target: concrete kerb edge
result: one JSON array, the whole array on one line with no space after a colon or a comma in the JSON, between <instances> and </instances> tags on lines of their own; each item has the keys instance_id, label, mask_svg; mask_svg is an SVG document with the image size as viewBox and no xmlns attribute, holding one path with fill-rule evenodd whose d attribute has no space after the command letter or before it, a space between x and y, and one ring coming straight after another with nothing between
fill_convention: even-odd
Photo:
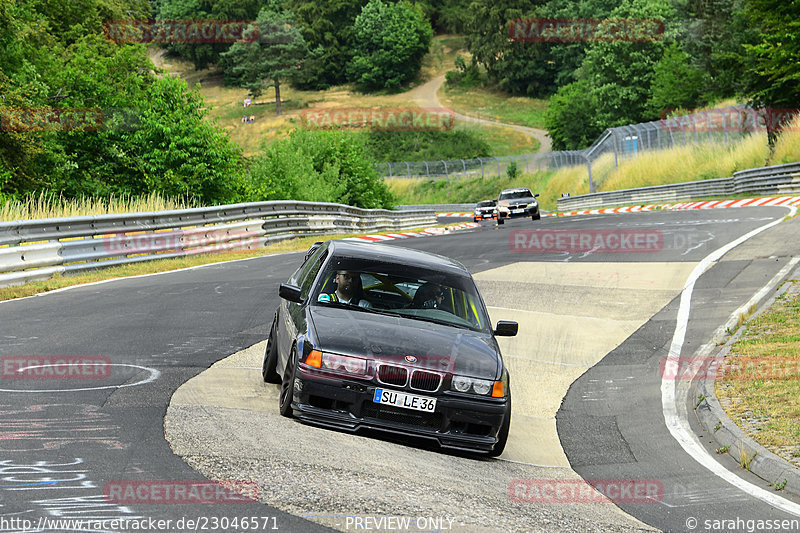
<instances>
[{"instance_id":1,"label":"concrete kerb edge","mask_svg":"<svg viewBox=\"0 0 800 533\"><path fill-rule=\"evenodd\" d=\"M701 376L697 388L697 394L702 395L703 401L696 407L695 412L700 423L719 445L738 463L742 463L742 454L746 454L750 461L749 471L765 481L769 487L800 496L800 469L757 442L748 435L728 416L716 396L714 379L705 376L715 371L710 364L706 374ZM771 288L772 294L763 298L757 309L738 330L731 335L726 342L715 350L712 355L719 363L729 353L735 343L744 333L746 324L769 309L778 297L786 292L795 284L800 284L789 280L800 278L800 266L774 284L778 289ZM712 339L712 342L721 342L722 339ZM780 490L775 487L784 484Z\"/></svg>"}]
</instances>

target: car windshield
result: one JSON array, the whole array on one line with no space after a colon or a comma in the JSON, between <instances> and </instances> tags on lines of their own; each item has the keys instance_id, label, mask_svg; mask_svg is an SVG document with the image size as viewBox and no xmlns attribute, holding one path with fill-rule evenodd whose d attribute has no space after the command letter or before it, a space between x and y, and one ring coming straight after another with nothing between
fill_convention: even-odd
<instances>
[{"instance_id":1,"label":"car windshield","mask_svg":"<svg viewBox=\"0 0 800 533\"><path fill-rule=\"evenodd\" d=\"M515 191L504 192L500 194L500 200L519 199L524 198L528 198L532 197L532 193L528 190L519 190Z\"/></svg>"},{"instance_id":2,"label":"car windshield","mask_svg":"<svg viewBox=\"0 0 800 533\"><path fill-rule=\"evenodd\" d=\"M311 305L347 306L364 312L386 314L485 332L491 331L487 313L471 276L428 269L414 268L404 265L365 260L333 257L321 274L311 295Z\"/></svg>"},{"instance_id":3,"label":"car windshield","mask_svg":"<svg viewBox=\"0 0 800 533\"><path fill-rule=\"evenodd\" d=\"M482 201L477 204L477 207L492 207L496 204L495 203L493 200L490 200L486 201Z\"/></svg>"}]
</instances>

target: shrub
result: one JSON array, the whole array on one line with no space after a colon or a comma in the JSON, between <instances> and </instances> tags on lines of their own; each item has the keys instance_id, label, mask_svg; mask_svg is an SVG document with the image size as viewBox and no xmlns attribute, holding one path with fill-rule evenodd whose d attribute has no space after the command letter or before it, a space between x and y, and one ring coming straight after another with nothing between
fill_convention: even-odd
<instances>
[{"instance_id":1,"label":"shrub","mask_svg":"<svg viewBox=\"0 0 800 533\"><path fill-rule=\"evenodd\" d=\"M296 129L288 138L277 141L267 147L262 155L255 158L249 170L249 201L274 200L296 200L340 203L365 208L389 208L393 206L392 195L377 173L374 161L366 155L363 143L356 135L347 132L315 131Z\"/></svg>"}]
</instances>

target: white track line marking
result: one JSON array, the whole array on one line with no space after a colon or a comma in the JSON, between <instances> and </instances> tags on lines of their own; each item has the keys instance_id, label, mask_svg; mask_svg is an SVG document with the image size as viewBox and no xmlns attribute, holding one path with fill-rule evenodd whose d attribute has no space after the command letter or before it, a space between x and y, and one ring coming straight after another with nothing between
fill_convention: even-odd
<instances>
[{"instance_id":1,"label":"white track line marking","mask_svg":"<svg viewBox=\"0 0 800 533\"><path fill-rule=\"evenodd\" d=\"M746 481L724 467L711 456L697 439L693 431L689 428L688 421L679 415L676 400L675 387L676 381L665 376L661 382L662 409L666 426L673 437L692 458L715 475L748 494L776 508L800 517L800 505L786 499ZM744 235L711 253L698 264L689 276L682 292L675 330L666 364L677 367L678 361L685 338L691 306L691 299L695 283L710 265L719 259L727 252L758 234L783 222L782 218L754 230ZM797 208L791 207L791 216L796 215Z\"/></svg>"}]
</instances>

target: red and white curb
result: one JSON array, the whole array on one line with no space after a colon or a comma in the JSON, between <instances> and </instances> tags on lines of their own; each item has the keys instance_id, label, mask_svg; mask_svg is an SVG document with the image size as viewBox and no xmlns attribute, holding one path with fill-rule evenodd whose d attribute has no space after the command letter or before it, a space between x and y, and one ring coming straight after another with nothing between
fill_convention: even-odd
<instances>
[{"instance_id":1,"label":"red and white curb","mask_svg":"<svg viewBox=\"0 0 800 533\"><path fill-rule=\"evenodd\" d=\"M717 200L698 202L689 202L673 204L659 204L602 209L564 212L546 214L542 217L560 217L582 215L613 214L619 213L646 212L658 210L683 210L729 208L765 206L800 206L800 195L791 197L771 197L735 200Z\"/></svg>"},{"instance_id":2,"label":"red and white curb","mask_svg":"<svg viewBox=\"0 0 800 533\"><path fill-rule=\"evenodd\" d=\"M442 217L465 218L471 218L475 215L472 213L467 213L463 212L459 213L453 212L449 212L451 213L436 213L437 218L438 217Z\"/></svg>"},{"instance_id":3,"label":"red and white curb","mask_svg":"<svg viewBox=\"0 0 800 533\"><path fill-rule=\"evenodd\" d=\"M418 232L389 233L385 234L375 234L356 237L351 237L343 240L367 242L378 242L399 239L440 235L448 234L455 231L474 228L480 225L473 222L468 223L464 223L452 225L445 227L437 227L427 228Z\"/></svg>"}]
</instances>

